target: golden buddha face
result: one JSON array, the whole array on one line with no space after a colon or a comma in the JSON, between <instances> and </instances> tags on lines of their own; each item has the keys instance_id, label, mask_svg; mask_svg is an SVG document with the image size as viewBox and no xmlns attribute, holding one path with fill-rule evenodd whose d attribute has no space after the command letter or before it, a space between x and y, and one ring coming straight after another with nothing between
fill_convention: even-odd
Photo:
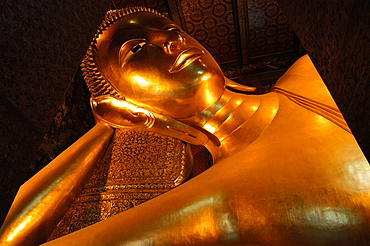
<instances>
[{"instance_id":1,"label":"golden buddha face","mask_svg":"<svg viewBox=\"0 0 370 246\"><path fill-rule=\"evenodd\" d=\"M125 16L117 20L99 35L96 41L96 46L93 50L93 56L98 68L105 78L127 101L161 114L178 119L190 117L197 114L212 104L223 94L225 85L224 77L217 63L204 47L183 31L173 22L159 15L148 12L137 12Z\"/></svg>"}]
</instances>

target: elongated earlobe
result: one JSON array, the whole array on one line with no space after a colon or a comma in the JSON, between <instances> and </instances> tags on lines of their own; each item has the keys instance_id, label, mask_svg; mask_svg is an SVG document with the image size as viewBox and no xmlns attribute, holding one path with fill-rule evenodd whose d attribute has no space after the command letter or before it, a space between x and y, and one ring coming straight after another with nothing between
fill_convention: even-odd
<instances>
[{"instance_id":1,"label":"elongated earlobe","mask_svg":"<svg viewBox=\"0 0 370 246\"><path fill-rule=\"evenodd\" d=\"M239 92L254 93L258 94L257 93L257 87L248 86L237 83L225 77L226 87L226 88L235 90Z\"/></svg>"}]
</instances>

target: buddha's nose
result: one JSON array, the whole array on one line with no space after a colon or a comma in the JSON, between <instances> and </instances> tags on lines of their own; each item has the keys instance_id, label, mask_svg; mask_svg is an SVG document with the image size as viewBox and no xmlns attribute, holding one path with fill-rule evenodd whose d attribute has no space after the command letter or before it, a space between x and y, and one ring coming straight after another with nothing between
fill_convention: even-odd
<instances>
[{"instance_id":1,"label":"buddha's nose","mask_svg":"<svg viewBox=\"0 0 370 246\"><path fill-rule=\"evenodd\" d=\"M186 43L186 41L185 37L181 36L181 34L177 33L175 38L169 41L166 41L162 46L164 51L168 54L172 54L176 53L180 50L182 50Z\"/></svg>"}]
</instances>

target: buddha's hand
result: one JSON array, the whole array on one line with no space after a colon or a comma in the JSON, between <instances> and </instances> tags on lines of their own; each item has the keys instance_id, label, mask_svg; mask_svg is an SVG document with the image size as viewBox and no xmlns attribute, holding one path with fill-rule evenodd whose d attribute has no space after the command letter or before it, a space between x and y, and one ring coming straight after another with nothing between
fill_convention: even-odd
<instances>
[{"instance_id":1,"label":"buddha's hand","mask_svg":"<svg viewBox=\"0 0 370 246\"><path fill-rule=\"evenodd\" d=\"M97 97L91 98L91 106L96 122L101 124L105 124L115 128L130 127L128 128L144 127L148 127L148 123L150 126L151 118L152 118L149 112L132 104L131 104L124 100L119 100L108 95L104 95Z\"/></svg>"}]
</instances>

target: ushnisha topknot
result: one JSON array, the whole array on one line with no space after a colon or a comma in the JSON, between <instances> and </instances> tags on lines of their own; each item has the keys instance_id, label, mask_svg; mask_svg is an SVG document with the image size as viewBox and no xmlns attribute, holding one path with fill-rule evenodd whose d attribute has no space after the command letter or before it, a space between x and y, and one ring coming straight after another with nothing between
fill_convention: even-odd
<instances>
[{"instance_id":1,"label":"ushnisha topknot","mask_svg":"<svg viewBox=\"0 0 370 246\"><path fill-rule=\"evenodd\" d=\"M109 95L114 97L118 99L124 100L124 96L117 92L111 84L110 84L99 70L94 59L92 51L95 47L98 37L108 28L119 19L129 14L141 12L147 12L156 14L165 17L164 15L152 9L144 7L129 7L121 9L111 10L107 12L92 41L89 46L87 51L81 63L82 70L85 81L87 83L89 90L93 97L97 97L103 95Z\"/></svg>"}]
</instances>

